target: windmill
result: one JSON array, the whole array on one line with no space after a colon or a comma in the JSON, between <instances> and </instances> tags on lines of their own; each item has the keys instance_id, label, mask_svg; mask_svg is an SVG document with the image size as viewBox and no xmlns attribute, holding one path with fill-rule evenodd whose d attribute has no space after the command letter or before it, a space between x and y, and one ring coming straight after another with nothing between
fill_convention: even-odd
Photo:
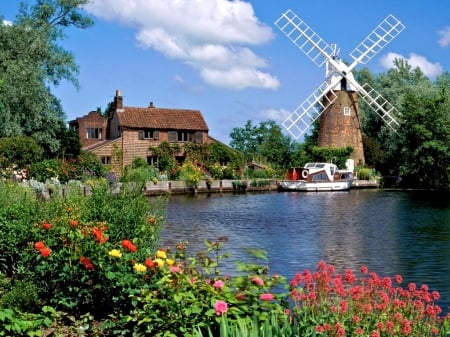
<instances>
[{"instance_id":1,"label":"windmill","mask_svg":"<svg viewBox=\"0 0 450 337\"><path fill-rule=\"evenodd\" d=\"M364 157L358 103L358 96L381 117L381 118L395 133L400 124L396 118L399 114L395 107L384 98L368 84L360 85L353 76L352 71L357 64L365 64L398 35L406 27L392 15L388 15L349 55L354 61L349 65L345 64L340 58L338 49L336 44L328 44L291 10L287 10L276 20L275 25L314 63L319 67L326 65L325 81L299 106L288 117L282 124L295 140L302 136L320 116L320 124L318 145L326 147L338 147L353 146L353 152L351 158L357 163L364 163Z\"/></svg>"}]
</instances>

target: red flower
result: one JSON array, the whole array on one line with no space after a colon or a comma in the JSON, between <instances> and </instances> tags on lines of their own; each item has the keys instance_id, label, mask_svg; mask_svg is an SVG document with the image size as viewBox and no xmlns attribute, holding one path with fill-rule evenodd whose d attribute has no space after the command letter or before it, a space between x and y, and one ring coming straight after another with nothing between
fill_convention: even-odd
<instances>
[{"instance_id":1,"label":"red flower","mask_svg":"<svg viewBox=\"0 0 450 337\"><path fill-rule=\"evenodd\" d=\"M153 268L154 266L154 261L153 263L152 259L148 258L144 261L145 266L149 268Z\"/></svg>"},{"instance_id":2,"label":"red flower","mask_svg":"<svg viewBox=\"0 0 450 337\"><path fill-rule=\"evenodd\" d=\"M263 286L264 285L264 281L260 278L255 276L256 277L252 277L251 280L253 283L259 286Z\"/></svg>"},{"instance_id":3,"label":"red flower","mask_svg":"<svg viewBox=\"0 0 450 337\"><path fill-rule=\"evenodd\" d=\"M42 228L48 230L51 228L51 224L46 222L45 222L43 223L42 224Z\"/></svg>"},{"instance_id":4,"label":"red flower","mask_svg":"<svg viewBox=\"0 0 450 337\"><path fill-rule=\"evenodd\" d=\"M122 243L122 246L132 252L136 252L137 251L137 247L129 240L122 240L121 245Z\"/></svg>"},{"instance_id":5,"label":"red flower","mask_svg":"<svg viewBox=\"0 0 450 337\"><path fill-rule=\"evenodd\" d=\"M260 299L264 301L270 301L274 299L275 298L273 294L269 293L264 293L260 295Z\"/></svg>"},{"instance_id":6,"label":"red flower","mask_svg":"<svg viewBox=\"0 0 450 337\"><path fill-rule=\"evenodd\" d=\"M87 270L94 270L94 266L91 261L88 257L81 256L80 259L80 261L84 266Z\"/></svg>"},{"instance_id":7,"label":"red flower","mask_svg":"<svg viewBox=\"0 0 450 337\"><path fill-rule=\"evenodd\" d=\"M91 234L95 237L96 241L102 244L106 243L107 239L101 230L102 229L96 228L98 227L93 227L91 230Z\"/></svg>"},{"instance_id":8,"label":"red flower","mask_svg":"<svg viewBox=\"0 0 450 337\"><path fill-rule=\"evenodd\" d=\"M50 256L51 252L51 249L47 247L43 247L45 248L40 249L40 253L42 257L46 258L46 257Z\"/></svg>"},{"instance_id":9,"label":"red flower","mask_svg":"<svg viewBox=\"0 0 450 337\"><path fill-rule=\"evenodd\" d=\"M43 249L44 247L45 249L45 243L41 241L38 242L37 241L34 245L34 248L39 251Z\"/></svg>"},{"instance_id":10,"label":"red flower","mask_svg":"<svg viewBox=\"0 0 450 337\"><path fill-rule=\"evenodd\" d=\"M76 220L71 220L70 222L70 226L74 227L74 228L78 226L78 221Z\"/></svg>"}]
</instances>

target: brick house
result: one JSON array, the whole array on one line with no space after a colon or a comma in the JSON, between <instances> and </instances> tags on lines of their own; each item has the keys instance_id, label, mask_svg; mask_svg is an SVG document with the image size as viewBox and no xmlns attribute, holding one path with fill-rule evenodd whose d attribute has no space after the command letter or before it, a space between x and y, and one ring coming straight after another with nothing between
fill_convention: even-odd
<instances>
[{"instance_id":1,"label":"brick house","mask_svg":"<svg viewBox=\"0 0 450 337\"><path fill-rule=\"evenodd\" d=\"M156 147L162 142L176 143L180 145L180 153L176 154L177 159L181 164L185 157L183 145L189 142L200 144L216 141L208 135L208 126L199 110L157 108L151 103L147 108L123 106L123 98L117 89L114 99L110 106L109 116L105 117L96 111L89 112L89 114L69 122L69 127L78 131L82 149L96 154L104 164L111 165L112 170L117 174L121 174L126 166L130 166L135 158L140 157L146 160L149 165L155 164L158 159L150 152L149 147Z\"/></svg>"}]
</instances>

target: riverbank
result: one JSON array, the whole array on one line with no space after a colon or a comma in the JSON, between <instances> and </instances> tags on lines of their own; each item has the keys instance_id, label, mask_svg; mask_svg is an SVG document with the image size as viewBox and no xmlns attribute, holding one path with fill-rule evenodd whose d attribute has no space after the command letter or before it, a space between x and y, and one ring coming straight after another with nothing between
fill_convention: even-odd
<instances>
[{"instance_id":1,"label":"riverbank","mask_svg":"<svg viewBox=\"0 0 450 337\"><path fill-rule=\"evenodd\" d=\"M200 181L198 185L195 188L187 185L182 181L159 181L155 183L151 182L147 182L144 189L144 195L180 194L214 193L227 193L231 192L235 193L252 192L263 192L278 191L278 181L273 179L243 180L215 180L208 183L207 181ZM352 189L358 189L379 188L379 181L375 180L355 180L352 185Z\"/></svg>"}]
</instances>

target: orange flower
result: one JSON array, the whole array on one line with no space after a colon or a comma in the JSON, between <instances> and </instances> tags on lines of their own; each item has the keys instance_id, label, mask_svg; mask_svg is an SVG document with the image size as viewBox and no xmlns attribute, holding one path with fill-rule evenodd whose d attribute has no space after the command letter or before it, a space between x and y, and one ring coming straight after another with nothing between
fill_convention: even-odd
<instances>
[{"instance_id":1,"label":"orange flower","mask_svg":"<svg viewBox=\"0 0 450 337\"><path fill-rule=\"evenodd\" d=\"M96 241L102 244L106 243L107 239L107 238L99 228L95 227L94 226L91 230L91 234L95 237Z\"/></svg>"},{"instance_id":2,"label":"orange flower","mask_svg":"<svg viewBox=\"0 0 450 337\"><path fill-rule=\"evenodd\" d=\"M45 248L40 249L40 252L41 256L45 258L50 256L51 252L51 249L47 247L43 247Z\"/></svg>"},{"instance_id":3,"label":"orange flower","mask_svg":"<svg viewBox=\"0 0 450 337\"><path fill-rule=\"evenodd\" d=\"M43 222L42 224L42 228L48 230L51 228L51 224L46 222Z\"/></svg>"},{"instance_id":4,"label":"orange flower","mask_svg":"<svg viewBox=\"0 0 450 337\"><path fill-rule=\"evenodd\" d=\"M78 221L76 220L71 220L70 222L70 226L75 227L73 228L77 227L78 223Z\"/></svg>"},{"instance_id":5,"label":"orange flower","mask_svg":"<svg viewBox=\"0 0 450 337\"><path fill-rule=\"evenodd\" d=\"M40 242L36 242L34 245L34 248L39 251L44 248L45 248L45 243L41 241L38 241Z\"/></svg>"},{"instance_id":6,"label":"orange flower","mask_svg":"<svg viewBox=\"0 0 450 337\"><path fill-rule=\"evenodd\" d=\"M137 247L129 240L125 240L127 239L123 240L122 240L121 244L123 245L121 246L127 249L132 252L136 252L137 251Z\"/></svg>"},{"instance_id":7,"label":"orange flower","mask_svg":"<svg viewBox=\"0 0 450 337\"><path fill-rule=\"evenodd\" d=\"M146 267L147 266L149 268L153 268L154 266L154 262L151 260L153 259L147 258L144 263Z\"/></svg>"},{"instance_id":8,"label":"orange flower","mask_svg":"<svg viewBox=\"0 0 450 337\"><path fill-rule=\"evenodd\" d=\"M87 270L94 270L94 266L91 261L88 257L81 256L80 259L80 261L84 266Z\"/></svg>"}]
</instances>

